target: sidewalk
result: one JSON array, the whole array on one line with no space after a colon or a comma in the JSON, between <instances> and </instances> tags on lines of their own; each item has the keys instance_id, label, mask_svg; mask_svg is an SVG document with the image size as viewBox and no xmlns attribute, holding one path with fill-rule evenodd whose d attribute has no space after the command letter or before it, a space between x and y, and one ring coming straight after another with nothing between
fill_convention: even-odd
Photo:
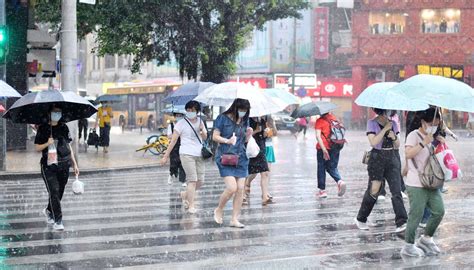
<instances>
[{"instance_id":1,"label":"sidewalk","mask_svg":"<svg viewBox=\"0 0 474 270\"><path fill-rule=\"evenodd\" d=\"M134 151L146 143L146 138L155 133L144 130L141 136L138 131L127 131L122 134L121 129L117 127L113 127L111 131L111 143L107 154L103 153L103 149L99 147L98 153L94 146L89 146L86 153L83 144L79 145L78 160L80 170L85 173L90 172L104 171L122 169L136 169L148 167L158 166L159 157L147 152L144 156L143 151L139 152ZM27 150L19 151L7 151L7 172L0 172L0 177L5 176L40 175L40 169L39 161L42 155L35 151L33 141L27 141Z\"/></svg>"}]
</instances>

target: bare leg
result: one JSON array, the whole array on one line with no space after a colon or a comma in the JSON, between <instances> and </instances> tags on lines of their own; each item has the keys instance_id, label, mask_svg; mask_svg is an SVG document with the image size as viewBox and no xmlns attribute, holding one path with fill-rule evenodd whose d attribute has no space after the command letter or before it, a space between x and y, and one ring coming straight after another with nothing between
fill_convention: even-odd
<instances>
[{"instance_id":1,"label":"bare leg","mask_svg":"<svg viewBox=\"0 0 474 270\"><path fill-rule=\"evenodd\" d=\"M234 177L230 176L228 177L224 177L224 181L226 185L226 188L220 197L218 206L215 211L219 219L222 219L223 214L223 210L225 206L228 201L237 191L237 179Z\"/></svg>"},{"instance_id":2,"label":"bare leg","mask_svg":"<svg viewBox=\"0 0 474 270\"><path fill-rule=\"evenodd\" d=\"M243 197L244 183L244 179L236 179L237 185L237 190L234 197L233 204L233 209L232 218L231 222L236 223L238 223L238 219L240 215Z\"/></svg>"},{"instance_id":3,"label":"bare leg","mask_svg":"<svg viewBox=\"0 0 474 270\"><path fill-rule=\"evenodd\" d=\"M197 182L192 181L192 182L190 181L187 186L186 192L185 193L185 197L186 199L189 203L189 208L191 209L195 208L194 204L195 192L197 188Z\"/></svg>"},{"instance_id":4,"label":"bare leg","mask_svg":"<svg viewBox=\"0 0 474 270\"><path fill-rule=\"evenodd\" d=\"M269 172L263 172L259 175L261 175L261 185L262 197L262 201L264 201L264 202L268 200L268 196L269 194L268 190L269 176Z\"/></svg>"}]
</instances>

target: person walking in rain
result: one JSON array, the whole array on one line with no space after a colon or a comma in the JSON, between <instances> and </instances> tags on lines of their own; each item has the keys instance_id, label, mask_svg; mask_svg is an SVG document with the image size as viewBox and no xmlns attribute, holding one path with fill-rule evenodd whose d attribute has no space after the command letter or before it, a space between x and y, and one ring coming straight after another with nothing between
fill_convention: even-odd
<instances>
[{"instance_id":1,"label":"person walking in rain","mask_svg":"<svg viewBox=\"0 0 474 270\"><path fill-rule=\"evenodd\" d=\"M368 230L367 218L370 215L379 195L384 178L388 184L392 195L392 204L395 214L396 232L402 232L406 229L407 215L404 205L401 193L401 164L399 154L397 153L400 143L398 137L399 131L395 122L389 119L387 111L375 108L374 112L378 115L374 118L369 120L367 126L367 134L369 142L372 147L367 169L369 177L369 184L364 196L357 216L355 219L355 223L360 230Z\"/></svg>"},{"instance_id":2,"label":"person walking in rain","mask_svg":"<svg viewBox=\"0 0 474 270\"><path fill-rule=\"evenodd\" d=\"M252 135L253 130L249 126L249 122L250 104L248 100L237 98L227 111L217 117L214 124L213 142L219 143L215 158L221 177L223 177L226 187L220 197L218 206L214 211L214 219L216 223L221 224L223 223L224 208L227 202L233 197L233 208L230 226L238 228L245 228L244 224L240 223L238 219L240 215L243 198L243 194L245 178L248 176L248 170L249 160L246 154L246 148L245 144Z\"/></svg>"},{"instance_id":3,"label":"person walking in rain","mask_svg":"<svg viewBox=\"0 0 474 270\"><path fill-rule=\"evenodd\" d=\"M112 109L108 104L107 102L102 102L102 106L98 109L95 127L96 129L98 124L99 125L100 131L100 141L99 146L103 147L103 149L104 153L108 153L108 149L110 142L111 119L113 118L113 113Z\"/></svg>"},{"instance_id":4,"label":"person walking in rain","mask_svg":"<svg viewBox=\"0 0 474 270\"><path fill-rule=\"evenodd\" d=\"M52 105L50 111L50 119L49 123L39 125L35 141L35 147L37 151L42 153L40 164L42 177L45 183L49 197L48 207L43 210L43 213L46 217L48 224L53 224L53 229L59 231L65 229L62 220L62 211L61 202L69 176L69 170L72 164L75 175L79 175L79 169L72 149L70 145L71 139L68 127L65 123L61 121L62 115L61 107L56 105Z\"/></svg>"},{"instance_id":5,"label":"person walking in rain","mask_svg":"<svg viewBox=\"0 0 474 270\"><path fill-rule=\"evenodd\" d=\"M251 185L251 182L255 179L258 174L260 174L261 178L262 203L263 206L272 203L272 199L269 194L268 190L269 172L269 168L268 163L266 159L266 150L265 146L267 122L262 118L257 117L255 118L250 118L249 124L253 131L253 137L260 149L260 150L257 156L249 159L249 175L245 182L245 191L244 202L248 204Z\"/></svg>"},{"instance_id":6,"label":"person walking in rain","mask_svg":"<svg viewBox=\"0 0 474 270\"><path fill-rule=\"evenodd\" d=\"M187 189L180 194L183 202L184 208L191 214L196 214L195 201L195 192L202 186L205 175L205 167L204 160L201 153L202 146L202 142L207 139L207 131L204 122L196 115L202 110L198 101L189 101L185 106L186 113L184 118L176 123L170 144L165 153L160 163L163 166L168 160L172 150L180 138L180 142L179 153L182 166L186 175Z\"/></svg>"},{"instance_id":7,"label":"person walking in rain","mask_svg":"<svg viewBox=\"0 0 474 270\"><path fill-rule=\"evenodd\" d=\"M410 209L407 228L405 234L405 244L401 251L402 255L417 257L427 255L436 255L440 253L440 249L436 245L433 240L433 236L442 220L445 212L443 200L439 189L432 190L424 188L419 177L420 171L415 167L424 168L428 161L430 153L428 147L433 141L433 136L436 132L440 121L440 117L435 108L428 108L421 116L421 127L411 132L408 136L405 145L405 155L408 161L408 172L406 180L407 190L410 203ZM428 220L424 233L415 243L416 230L419 225L424 213L425 208L429 208L431 212L431 216Z\"/></svg>"},{"instance_id":8,"label":"person walking in rain","mask_svg":"<svg viewBox=\"0 0 474 270\"><path fill-rule=\"evenodd\" d=\"M338 119L330 113L326 113L316 120L315 126L317 145L316 144L317 152L317 171L318 187L319 191L318 196L321 198L327 198L326 185L326 173L327 171L337 184L338 192L338 196L344 196L346 189L346 184L342 180L338 169L339 157L341 149L331 143L329 139L331 135L331 121Z\"/></svg>"}]
</instances>

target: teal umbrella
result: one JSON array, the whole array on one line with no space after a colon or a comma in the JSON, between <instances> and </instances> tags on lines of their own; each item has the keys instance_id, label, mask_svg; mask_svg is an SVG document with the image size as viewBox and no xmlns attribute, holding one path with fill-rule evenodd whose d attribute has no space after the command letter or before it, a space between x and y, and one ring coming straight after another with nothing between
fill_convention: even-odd
<instances>
[{"instance_id":1,"label":"teal umbrella","mask_svg":"<svg viewBox=\"0 0 474 270\"><path fill-rule=\"evenodd\" d=\"M399 93L398 94L396 90L392 90L392 88L399 84L395 82L382 82L373 84L367 88L359 95L355 101L356 104L360 106L390 110L397 110L418 111L428 109L429 107L428 103L409 98Z\"/></svg>"},{"instance_id":2,"label":"teal umbrella","mask_svg":"<svg viewBox=\"0 0 474 270\"><path fill-rule=\"evenodd\" d=\"M264 93L268 96L276 103L280 105L284 108L290 105L299 104L300 104L300 98L290 93L286 90L284 89L274 88L270 88L268 89L264 89Z\"/></svg>"},{"instance_id":3,"label":"teal umbrella","mask_svg":"<svg viewBox=\"0 0 474 270\"><path fill-rule=\"evenodd\" d=\"M474 112L474 89L468 85L458 80L432 75L421 74L412 77L402 82L390 89L407 97L419 101L432 105L444 108L451 110L471 112Z\"/></svg>"}]
</instances>

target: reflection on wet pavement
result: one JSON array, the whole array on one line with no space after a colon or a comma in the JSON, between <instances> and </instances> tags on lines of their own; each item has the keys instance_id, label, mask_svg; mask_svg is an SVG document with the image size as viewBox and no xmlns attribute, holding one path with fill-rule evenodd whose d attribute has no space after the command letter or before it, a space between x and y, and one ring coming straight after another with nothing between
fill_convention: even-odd
<instances>
[{"instance_id":1,"label":"reflection on wet pavement","mask_svg":"<svg viewBox=\"0 0 474 270\"><path fill-rule=\"evenodd\" d=\"M244 230L227 227L232 205L226 207L224 226L213 223L212 211L224 186L214 166L209 164L204 187L198 194L197 203L198 214L192 215L184 213L178 196L181 185L177 183L168 186L166 168L96 174L82 178L86 185L85 195L73 196L69 184L63 202L65 232L53 232L40 213L46 202L46 191L41 180L2 181L0 200L0 263L4 269L80 269L103 268L156 269L188 269L195 268L218 269L281 269L320 268L382 268L421 267L447 269L471 267L474 248L473 194L474 190L472 165L474 140L466 139L450 143L464 171L464 179L448 183L449 192L445 195L446 215L435 238L444 252L442 256L413 259L401 258L399 252L403 242L403 236L395 233L394 216L390 200L377 205L370 219L379 225L367 232L359 231L353 223L367 182L366 169L360 162L362 152L368 145L362 132L349 134L350 143L343 149L340 167L343 178L348 184L348 191L344 198L337 198L334 182L329 178L327 183L329 198L321 200L315 196L316 188L314 139L296 141L293 136L283 135L276 142L277 165L273 167L270 191L275 198L275 205L261 206L258 179L252 186L250 205L243 208L241 220L246 226Z\"/></svg>"}]
</instances>

